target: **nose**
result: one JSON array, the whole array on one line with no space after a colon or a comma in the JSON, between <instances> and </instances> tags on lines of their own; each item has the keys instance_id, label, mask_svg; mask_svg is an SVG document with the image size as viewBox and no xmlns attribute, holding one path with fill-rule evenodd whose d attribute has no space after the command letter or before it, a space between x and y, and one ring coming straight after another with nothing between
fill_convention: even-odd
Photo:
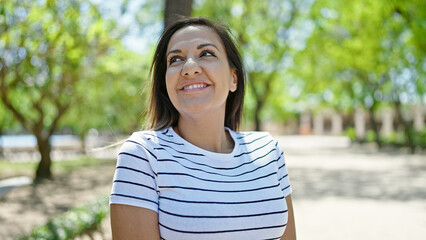
<instances>
[{"instance_id":1,"label":"nose","mask_svg":"<svg viewBox=\"0 0 426 240\"><path fill-rule=\"evenodd\" d=\"M201 68L200 67L197 63L197 62L192 59L193 58L188 58L184 65L183 66L181 73L183 76L188 77L195 75L196 75L202 72Z\"/></svg>"}]
</instances>

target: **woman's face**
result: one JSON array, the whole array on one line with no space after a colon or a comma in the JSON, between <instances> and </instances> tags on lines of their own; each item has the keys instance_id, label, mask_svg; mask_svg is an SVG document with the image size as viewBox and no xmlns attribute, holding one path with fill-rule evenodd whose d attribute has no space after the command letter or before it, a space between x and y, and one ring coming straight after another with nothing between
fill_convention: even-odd
<instances>
[{"instance_id":1,"label":"woman's face","mask_svg":"<svg viewBox=\"0 0 426 240\"><path fill-rule=\"evenodd\" d=\"M181 115L195 116L196 114L211 113L220 113L225 112L226 101L229 91L235 91L237 87L237 77L236 70L230 68L227 58L226 51L219 37L214 31L207 27L203 26L188 26L177 31L170 40L167 50L167 62L166 81L167 93L172 103Z\"/></svg>"}]
</instances>

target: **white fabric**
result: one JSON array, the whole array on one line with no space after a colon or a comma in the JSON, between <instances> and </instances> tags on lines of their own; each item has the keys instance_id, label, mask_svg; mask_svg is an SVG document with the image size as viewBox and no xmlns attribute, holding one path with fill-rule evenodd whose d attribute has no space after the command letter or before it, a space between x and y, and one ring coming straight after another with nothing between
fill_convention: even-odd
<instances>
[{"instance_id":1,"label":"white fabric","mask_svg":"<svg viewBox=\"0 0 426 240\"><path fill-rule=\"evenodd\" d=\"M232 153L224 154L207 151L191 144L175 133L171 127L160 131L142 131L134 133L123 145L118 158L110 200L110 204L123 204L147 208L158 212L161 239L280 239L285 229L288 216L285 198L291 191L283 154L276 141L267 132L235 132L228 129L235 143Z\"/></svg>"}]
</instances>

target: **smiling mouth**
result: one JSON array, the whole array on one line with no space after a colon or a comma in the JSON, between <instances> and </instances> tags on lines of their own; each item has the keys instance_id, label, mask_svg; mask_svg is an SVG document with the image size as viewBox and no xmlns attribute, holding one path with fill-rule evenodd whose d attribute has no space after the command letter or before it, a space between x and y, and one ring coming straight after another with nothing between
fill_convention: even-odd
<instances>
[{"instance_id":1,"label":"smiling mouth","mask_svg":"<svg viewBox=\"0 0 426 240\"><path fill-rule=\"evenodd\" d=\"M192 84L194 85L189 85L184 87L182 90L196 90L205 88L209 85L205 84Z\"/></svg>"}]
</instances>

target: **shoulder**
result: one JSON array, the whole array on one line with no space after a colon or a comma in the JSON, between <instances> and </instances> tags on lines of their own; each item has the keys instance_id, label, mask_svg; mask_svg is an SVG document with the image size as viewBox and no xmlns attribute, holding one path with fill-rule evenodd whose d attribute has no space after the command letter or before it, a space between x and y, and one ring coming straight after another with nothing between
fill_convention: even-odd
<instances>
[{"instance_id":1,"label":"shoulder","mask_svg":"<svg viewBox=\"0 0 426 240\"><path fill-rule=\"evenodd\" d=\"M152 130L143 130L135 132L125 141L128 142L134 142L144 144L152 145L159 144L163 144L169 142L173 142L173 136L170 132L168 127L167 129L159 130L156 131Z\"/></svg>"},{"instance_id":2,"label":"shoulder","mask_svg":"<svg viewBox=\"0 0 426 240\"><path fill-rule=\"evenodd\" d=\"M269 132L261 131L246 131L244 132L234 132L237 142L241 145L252 144L256 143L255 145L270 143L276 143L276 141L273 137Z\"/></svg>"},{"instance_id":3,"label":"shoulder","mask_svg":"<svg viewBox=\"0 0 426 240\"><path fill-rule=\"evenodd\" d=\"M167 144L167 142L172 142L172 135L168 132L168 129L155 131L151 130L143 130L135 132L129 137L125 140L120 151L125 152L138 152L142 151L152 153L154 149L159 147L162 145Z\"/></svg>"}]
</instances>

